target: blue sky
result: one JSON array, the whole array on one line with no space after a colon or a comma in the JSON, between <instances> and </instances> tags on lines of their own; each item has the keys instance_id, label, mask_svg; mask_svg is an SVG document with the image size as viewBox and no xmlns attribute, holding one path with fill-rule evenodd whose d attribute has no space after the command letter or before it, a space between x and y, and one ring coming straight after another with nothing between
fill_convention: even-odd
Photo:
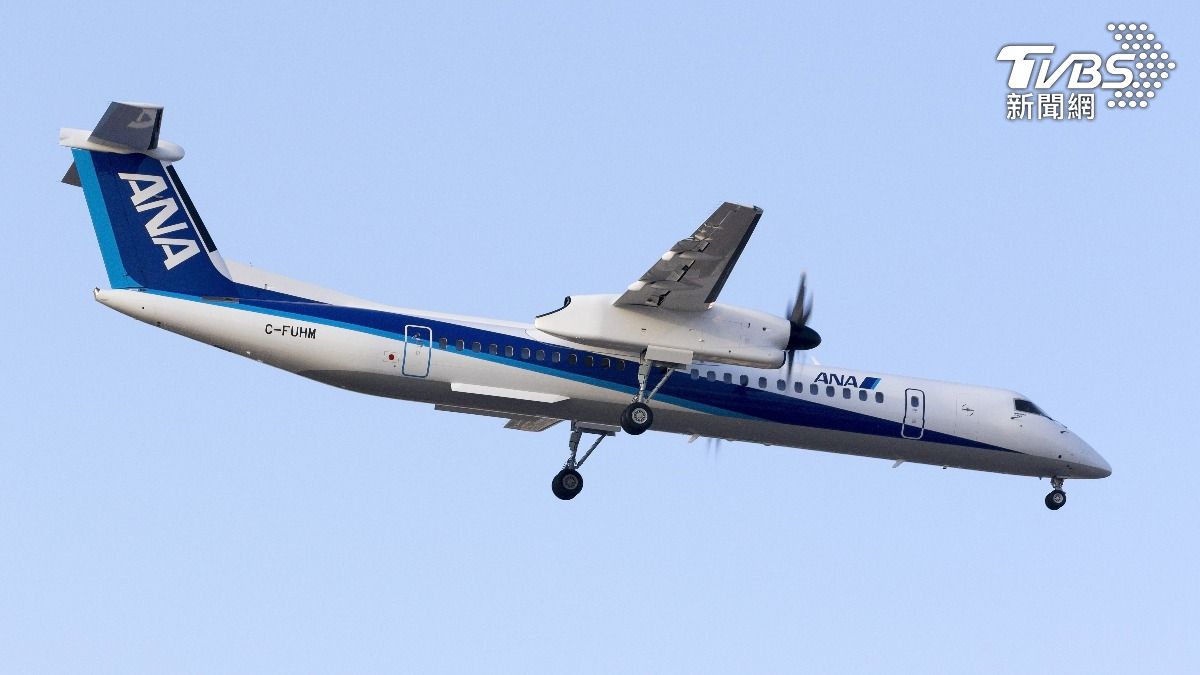
<instances>
[{"instance_id":1,"label":"blue sky","mask_svg":"<svg viewBox=\"0 0 1200 675\"><path fill-rule=\"evenodd\" d=\"M982 8L877 5L511 4L163 8L136 2L75 9L26 2L0 11L6 297L3 433L0 450L0 670L15 672L604 672L1195 672L1199 667L1197 444L1194 439L1197 231L1197 13L1184 3L994 3ZM718 454L669 434L608 440L586 466L587 490L570 504L553 499L548 482L565 457L567 432L513 433L497 422L328 388L131 321L94 303L89 291L106 280L80 192L57 183L70 158L55 142L58 126L90 127L114 98L165 104L163 135L189 150L178 169L225 256L390 304L522 320L558 306L564 294L619 291L726 199L759 204L766 212L721 300L782 313L801 269L809 272L824 363L1017 388L1085 438L1114 465L1111 479L1068 482L1069 506L1053 514L1041 504L1049 485L1035 480L726 442ZM1046 41L1066 50L1112 52L1108 22L1147 21L1180 66L1148 110L1098 111L1094 122L1006 122L1002 44Z\"/></svg>"}]
</instances>

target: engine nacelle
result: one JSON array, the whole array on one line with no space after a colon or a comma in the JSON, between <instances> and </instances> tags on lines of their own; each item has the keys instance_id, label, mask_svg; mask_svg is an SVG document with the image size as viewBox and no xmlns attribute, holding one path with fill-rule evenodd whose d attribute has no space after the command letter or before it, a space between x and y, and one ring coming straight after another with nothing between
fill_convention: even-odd
<instances>
[{"instance_id":1,"label":"engine nacelle","mask_svg":"<svg viewBox=\"0 0 1200 675\"><path fill-rule=\"evenodd\" d=\"M715 304L705 311L680 311L649 307L612 305L618 295L570 295L562 308L536 317L534 324L538 330L571 341L591 346L641 353L650 346L692 352L693 360L766 368L778 368L783 364L792 326L787 319L744 308Z\"/></svg>"}]
</instances>

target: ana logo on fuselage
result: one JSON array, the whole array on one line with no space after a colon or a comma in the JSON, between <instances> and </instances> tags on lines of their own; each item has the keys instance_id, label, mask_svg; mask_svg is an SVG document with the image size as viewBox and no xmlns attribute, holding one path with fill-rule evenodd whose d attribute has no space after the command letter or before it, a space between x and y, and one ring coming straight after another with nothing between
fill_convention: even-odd
<instances>
[{"instance_id":1,"label":"ana logo on fuselage","mask_svg":"<svg viewBox=\"0 0 1200 675\"><path fill-rule=\"evenodd\" d=\"M880 383L880 378L874 377L866 377L860 382L856 376L852 375L844 375L833 373L822 372L812 381L815 383L820 383L839 386L850 387L865 389L874 389Z\"/></svg>"},{"instance_id":2,"label":"ana logo on fuselage","mask_svg":"<svg viewBox=\"0 0 1200 675\"><path fill-rule=\"evenodd\" d=\"M164 254L164 266L170 270L198 253L200 248L195 240L175 237L162 236L188 229L188 225L184 222L167 225L166 222L180 210L178 204L173 197L166 197L151 201L147 201L165 192L167 188L164 178L160 176L138 174L118 173L118 177L128 182L132 192L131 201L138 212L156 211L145 227L154 244L161 246Z\"/></svg>"}]
</instances>

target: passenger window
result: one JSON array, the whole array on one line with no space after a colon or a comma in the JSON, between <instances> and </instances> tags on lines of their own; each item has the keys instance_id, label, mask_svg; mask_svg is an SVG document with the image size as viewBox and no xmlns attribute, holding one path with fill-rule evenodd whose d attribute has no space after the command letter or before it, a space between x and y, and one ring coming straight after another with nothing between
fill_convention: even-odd
<instances>
[{"instance_id":1,"label":"passenger window","mask_svg":"<svg viewBox=\"0 0 1200 675\"><path fill-rule=\"evenodd\" d=\"M740 376L740 385L744 387L749 385L749 380L748 376L744 374Z\"/></svg>"},{"instance_id":2,"label":"passenger window","mask_svg":"<svg viewBox=\"0 0 1200 675\"><path fill-rule=\"evenodd\" d=\"M540 349L535 352L535 357L537 361L545 361L545 351Z\"/></svg>"},{"instance_id":3,"label":"passenger window","mask_svg":"<svg viewBox=\"0 0 1200 675\"><path fill-rule=\"evenodd\" d=\"M472 351L476 352L480 352L482 350L482 346L480 342L473 342L472 345Z\"/></svg>"},{"instance_id":4,"label":"passenger window","mask_svg":"<svg viewBox=\"0 0 1200 675\"><path fill-rule=\"evenodd\" d=\"M551 353L551 361L554 363L559 363L561 360L561 356L559 352L556 351Z\"/></svg>"},{"instance_id":5,"label":"passenger window","mask_svg":"<svg viewBox=\"0 0 1200 675\"><path fill-rule=\"evenodd\" d=\"M439 339L439 344L441 349L446 349L448 345L448 338L443 337Z\"/></svg>"},{"instance_id":6,"label":"passenger window","mask_svg":"<svg viewBox=\"0 0 1200 675\"><path fill-rule=\"evenodd\" d=\"M777 382L777 390L782 391L786 391L786 381L780 378Z\"/></svg>"},{"instance_id":7,"label":"passenger window","mask_svg":"<svg viewBox=\"0 0 1200 675\"><path fill-rule=\"evenodd\" d=\"M624 371L626 367L626 362L623 360L617 360L616 362L616 366L618 371Z\"/></svg>"},{"instance_id":8,"label":"passenger window","mask_svg":"<svg viewBox=\"0 0 1200 675\"><path fill-rule=\"evenodd\" d=\"M510 345L506 345L504 349L504 353L506 357L510 357L514 356L514 348Z\"/></svg>"},{"instance_id":9,"label":"passenger window","mask_svg":"<svg viewBox=\"0 0 1200 675\"><path fill-rule=\"evenodd\" d=\"M611 359L605 357L601 359L600 364L601 367L606 369L611 367Z\"/></svg>"},{"instance_id":10,"label":"passenger window","mask_svg":"<svg viewBox=\"0 0 1200 675\"><path fill-rule=\"evenodd\" d=\"M851 390L848 388L844 388L843 391L843 398L846 399L850 399L851 397Z\"/></svg>"},{"instance_id":11,"label":"passenger window","mask_svg":"<svg viewBox=\"0 0 1200 675\"><path fill-rule=\"evenodd\" d=\"M700 375L699 376L699 371L696 369L692 369L690 372L690 377L694 380L698 380Z\"/></svg>"},{"instance_id":12,"label":"passenger window","mask_svg":"<svg viewBox=\"0 0 1200 675\"><path fill-rule=\"evenodd\" d=\"M594 367L595 363L594 356L590 355L585 355L585 365L588 367Z\"/></svg>"},{"instance_id":13,"label":"passenger window","mask_svg":"<svg viewBox=\"0 0 1200 675\"><path fill-rule=\"evenodd\" d=\"M706 379L710 382L714 382L716 378L715 372L711 370L707 371Z\"/></svg>"},{"instance_id":14,"label":"passenger window","mask_svg":"<svg viewBox=\"0 0 1200 675\"><path fill-rule=\"evenodd\" d=\"M758 387L760 388L764 388L764 390L767 386L767 378L763 377L760 377L758 383Z\"/></svg>"},{"instance_id":15,"label":"passenger window","mask_svg":"<svg viewBox=\"0 0 1200 675\"><path fill-rule=\"evenodd\" d=\"M493 355L498 355L499 353L498 345L493 343L488 346L488 352Z\"/></svg>"},{"instance_id":16,"label":"passenger window","mask_svg":"<svg viewBox=\"0 0 1200 675\"><path fill-rule=\"evenodd\" d=\"M802 383L798 382L795 382L793 386L795 393L802 393L803 391L803 387Z\"/></svg>"},{"instance_id":17,"label":"passenger window","mask_svg":"<svg viewBox=\"0 0 1200 675\"><path fill-rule=\"evenodd\" d=\"M819 388L817 384L814 383L810 385L809 393L814 396L818 395L819 391Z\"/></svg>"},{"instance_id":18,"label":"passenger window","mask_svg":"<svg viewBox=\"0 0 1200 675\"><path fill-rule=\"evenodd\" d=\"M884 399L884 394L881 392L876 392L875 395L875 401L878 403L883 403Z\"/></svg>"},{"instance_id":19,"label":"passenger window","mask_svg":"<svg viewBox=\"0 0 1200 675\"><path fill-rule=\"evenodd\" d=\"M866 390L859 389L859 397L860 401L866 401L867 399L867 394Z\"/></svg>"},{"instance_id":20,"label":"passenger window","mask_svg":"<svg viewBox=\"0 0 1200 675\"><path fill-rule=\"evenodd\" d=\"M727 384L732 384L732 380L733 378L732 373L726 372L723 377L723 381Z\"/></svg>"},{"instance_id":21,"label":"passenger window","mask_svg":"<svg viewBox=\"0 0 1200 675\"><path fill-rule=\"evenodd\" d=\"M575 353L568 354L568 364L573 366L578 364L578 357Z\"/></svg>"},{"instance_id":22,"label":"passenger window","mask_svg":"<svg viewBox=\"0 0 1200 675\"><path fill-rule=\"evenodd\" d=\"M531 356L531 349L527 347L522 347L520 353L522 359L529 359Z\"/></svg>"},{"instance_id":23,"label":"passenger window","mask_svg":"<svg viewBox=\"0 0 1200 675\"><path fill-rule=\"evenodd\" d=\"M828 397L833 397L835 394L835 388L832 386L827 386L826 389L826 393Z\"/></svg>"},{"instance_id":24,"label":"passenger window","mask_svg":"<svg viewBox=\"0 0 1200 675\"><path fill-rule=\"evenodd\" d=\"M459 339L455 341L455 346L458 351L464 351L465 345L464 340Z\"/></svg>"}]
</instances>

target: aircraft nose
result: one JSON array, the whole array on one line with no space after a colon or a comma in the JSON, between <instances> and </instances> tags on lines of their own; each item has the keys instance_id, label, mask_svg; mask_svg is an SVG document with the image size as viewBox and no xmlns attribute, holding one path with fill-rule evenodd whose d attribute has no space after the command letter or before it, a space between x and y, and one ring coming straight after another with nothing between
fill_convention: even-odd
<instances>
[{"instance_id":1,"label":"aircraft nose","mask_svg":"<svg viewBox=\"0 0 1200 675\"><path fill-rule=\"evenodd\" d=\"M1111 475L1112 472L1111 467L1105 459L1087 443L1080 439L1078 440L1079 448L1078 453L1084 467L1085 471L1080 477L1093 478L1105 478Z\"/></svg>"}]
</instances>

